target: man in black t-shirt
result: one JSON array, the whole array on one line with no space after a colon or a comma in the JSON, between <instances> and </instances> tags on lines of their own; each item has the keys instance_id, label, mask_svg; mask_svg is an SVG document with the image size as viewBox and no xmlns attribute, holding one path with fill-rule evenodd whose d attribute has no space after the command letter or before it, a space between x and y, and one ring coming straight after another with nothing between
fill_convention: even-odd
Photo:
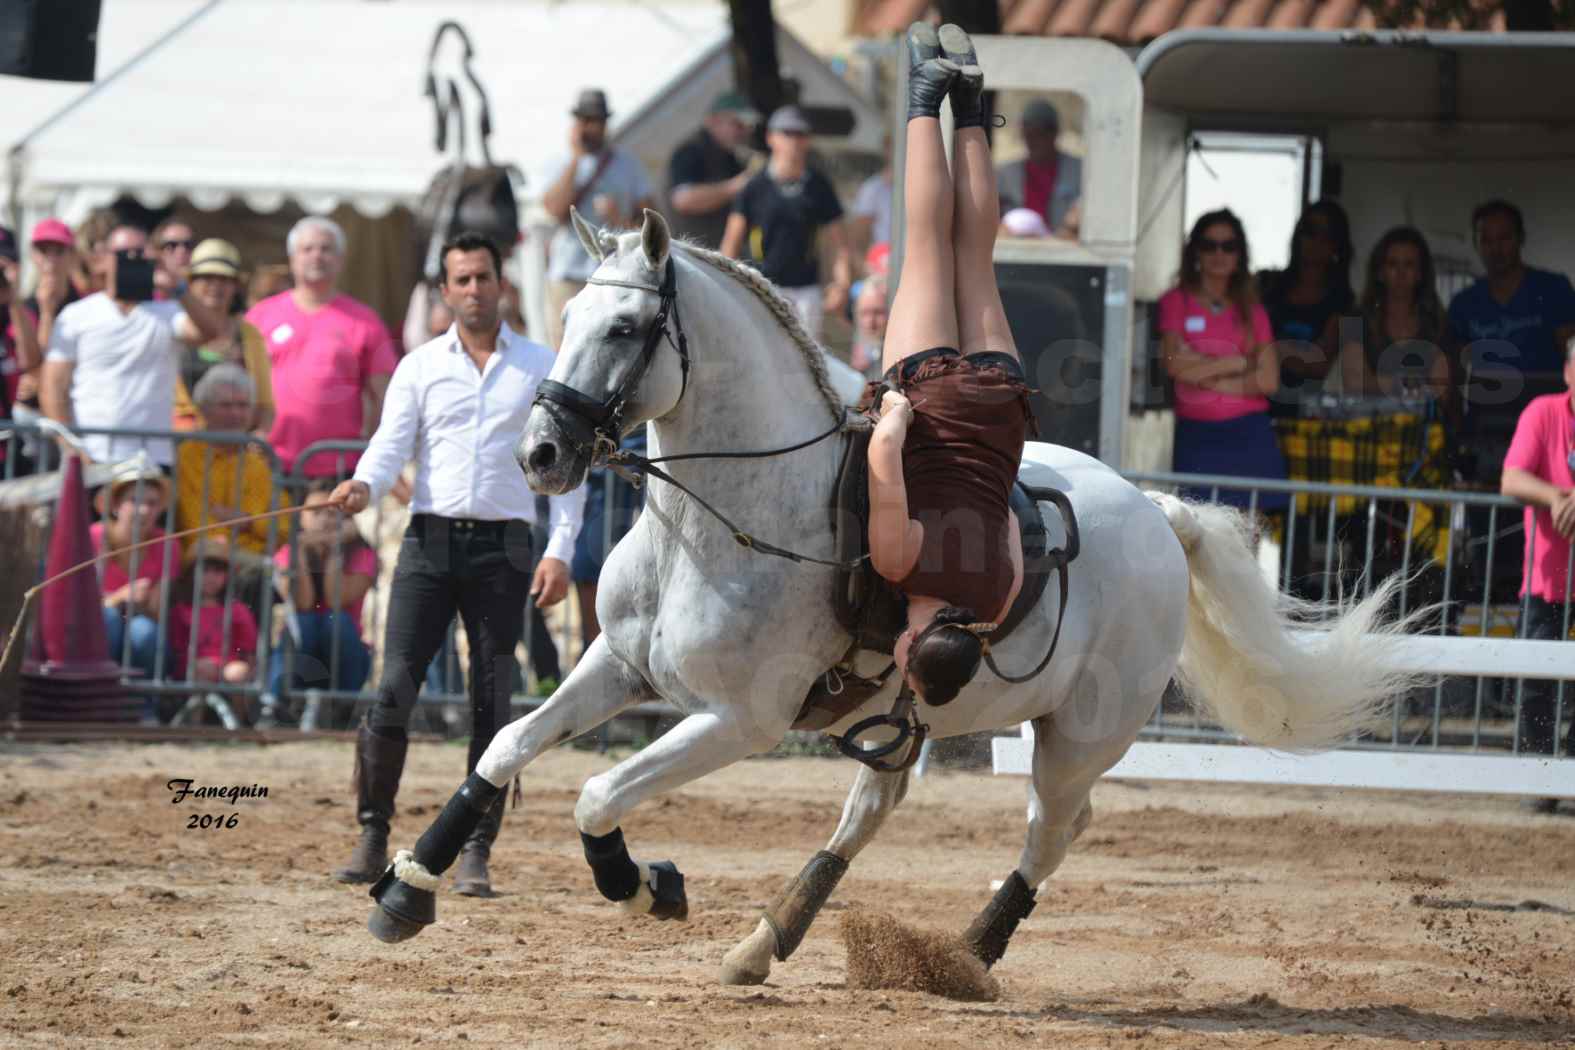
<instances>
[{"instance_id":1,"label":"man in black t-shirt","mask_svg":"<svg viewBox=\"0 0 1575 1050\"><path fill-rule=\"evenodd\" d=\"M726 92L717 97L699 130L676 149L669 163L668 193L675 215L674 231L714 250L721 244L727 221L735 200L751 176L735 153L745 143L757 118L745 99L735 92Z\"/></svg>"},{"instance_id":2,"label":"man in black t-shirt","mask_svg":"<svg viewBox=\"0 0 1575 1050\"><path fill-rule=\"evenodd\" d=\"M767 125L770 159L765 170L750 179L736 199L723 237L722 254L744 259L759 268L796 307L807 330L818 341L824 313L844 310L852 277L847 237L841 221L843 211L830 180L808 167L810 125L802 112L791 105L776 110ZM831 281L822 288L820 282L817 237L823 230L835 258Z\"/></svg>"}]
</instances>

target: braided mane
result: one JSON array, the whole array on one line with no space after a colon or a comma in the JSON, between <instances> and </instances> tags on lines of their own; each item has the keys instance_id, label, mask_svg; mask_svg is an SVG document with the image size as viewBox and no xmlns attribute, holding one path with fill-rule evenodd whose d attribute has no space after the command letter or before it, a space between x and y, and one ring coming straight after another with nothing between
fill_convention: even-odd
<instances>
[{"instance_id":1,"label":"braided mane","mask_svg":"<svg viewBox=\"0 0 1575 1050\"><path fill-rule=\"evenodd\" d=\"M846 418L847 409L842 400L830 383L821 348L805 329L793 305L757 270L722 254L676 238L673 247L681 247L686 254L703 262L741 283L760 300L791 337L801 354L834 419L840 421Z\"/></svg>"}]
</instances>

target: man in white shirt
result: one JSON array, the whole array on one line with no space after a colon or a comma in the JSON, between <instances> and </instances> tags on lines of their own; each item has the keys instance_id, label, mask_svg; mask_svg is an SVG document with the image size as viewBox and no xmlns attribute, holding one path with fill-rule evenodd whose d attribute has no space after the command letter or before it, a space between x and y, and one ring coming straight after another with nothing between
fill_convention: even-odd
<instances>
[{"instance_id":1,"label":"man in white shirt","mask_svg":"<svg viewBox=\"0 0 1575 1050\"><path fill-rule=\"evenodd\" d=\"M106 289L62 308L51 330L40 386L41 406L46 416L71 427L169 431L172 425L178 366L178 342L197 347L225 331L224 317L191 296L182 284L175 300L141 301L116 298L116 252L145 253L149 235L139 228L121 224L111 232L104 251L92 263L106 281ZM130 458L143 450L168 473L175 459L170 440L87 433L82 441L95 461L112 462Z\"/></svg>"},{"instance_id":2,"label":"man in white shirt","mask_svg":"<svg viewBox=\"0 0 1575 1050\"><path fill-rule=\"evenodd\" d=\"M355 775L361 836L349 865L335 874L344 882L373 882L386 869L389 825L407 748L407 729L422 681L457 609L471 647L468 686L473 718L467 772L472 771L497 731L507 721L528 592L540 607L558 603L567 594L571 554L584 510L585 488L550 499L552 521L545 554L531 577L534 498L513 455L539 385L554 365L554 352L517 335L501 321L498 249L478 234L462 233L443 247L439 290L457 319L449 331L411 352L399 364L388 387L379 425L352 478L338 485L331 499L352 514L388 492L407 461L416 460L411 521L402 543L392 585L378 697L359 733ZM464 846L456 871L457 892L473 896L492 896L487 861L502 820L501 795Z\"/></svg>"}]
</instances>

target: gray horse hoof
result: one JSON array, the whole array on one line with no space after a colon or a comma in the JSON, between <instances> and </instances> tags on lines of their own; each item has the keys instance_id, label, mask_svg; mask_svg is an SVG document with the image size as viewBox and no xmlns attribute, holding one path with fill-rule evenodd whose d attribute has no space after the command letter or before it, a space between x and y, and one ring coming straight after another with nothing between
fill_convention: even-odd
<instances>
[{"instance_id":1,"label":"gray horse hoof","mask_svg":"<svg viewBox=\"0 0 1575 1050\"><path fill-rule=\"evenodd\" d=\"M380 941L391 944L402 942L411 939L422 931L424 925L406 919L391 912L380 905L370 913L367 925L370 933Z\"/></svg>"}]
</instances>

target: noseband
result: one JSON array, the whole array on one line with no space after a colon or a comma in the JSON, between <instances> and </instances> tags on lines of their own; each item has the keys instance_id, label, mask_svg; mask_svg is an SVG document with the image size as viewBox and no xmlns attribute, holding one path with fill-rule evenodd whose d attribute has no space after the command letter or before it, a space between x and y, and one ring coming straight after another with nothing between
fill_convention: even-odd
<instances>
[{"instance_id":1,"label":"noseband","mask_svg":"<svg viewBox=\"0 0 1575 1050\"><path fill-rule=\"evenodd\" d=\"M669 256L660 287L619 280L591 277L588 284L629 288L659 295L660 304L644 342L640 357L607 399L598 401L566 385L546 379L539 384L533 404L545 405L550 411L561 411L590 425L593 435L591 461L604 458L611 468L638 486L641 475L656 477L685 493L729 529L735 541L746 549L791 560L848 569L856 568L867 556L844 561L815 558L771 544L743 530L703 498L654 464L678 460L767 458L797 451L851 428L845 419L825 432L798 444L771 450L739 452L689 453L650 459L619 447L626 402L648 370L664 335L680 357L682 380L679 402L687 389L691 360L677 304L675 265ZM573 442L582 453L584 442ZM669 330L669 316L677 339Z\"/></svg>"},{"instance_id":2,"label":"noseband","mask_svg":"<svg viewBox=\"0 0 1575 1050\"><path fill-rule=\"evenodd\" d=\"M627 401L646 374L664 337L678 354L682 373L680 401L687 390L691 361L686 337L678 310L674 261L669 256L660 286L655 286L592 276L586 283L594 285L623 287L655 294L660 297L659 307L648 331L639 358L606 400L598 401L566 385L546 379L539 384L533 404L545 404L552 410L563 411L589 424L594 436L593 457L596 452L617 449L621 438L623 414Z\"/></svg>"}]
</instances>

